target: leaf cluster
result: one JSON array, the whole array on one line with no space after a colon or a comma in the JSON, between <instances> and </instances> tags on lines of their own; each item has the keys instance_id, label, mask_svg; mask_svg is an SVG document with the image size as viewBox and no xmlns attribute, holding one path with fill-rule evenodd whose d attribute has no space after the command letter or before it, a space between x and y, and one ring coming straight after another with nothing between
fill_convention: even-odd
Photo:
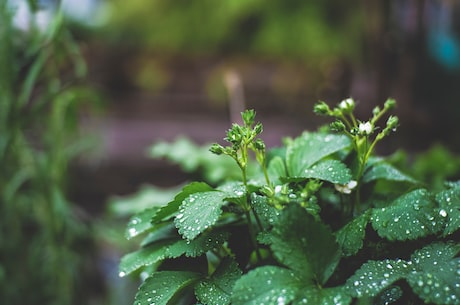
<instances>
[{"instance_id":1,"label":"leaf cluster","mask_svg":"<svg viewBox=\"0 0 460 305\"><path fill-rule=\"evenodd\" d=\"M458 240L460 224L460 183L445 183L442 189L434 189L397 168L390 159L373 155L373 135L353 117L354 104L348 99L333 110L321 104L315 109L333 113L350 130L305 132L293 139L285 139L284 146L265 152L265 146L257 146L261 125L253 125L255 113L249 110L243 113L244 126L234 124L227 134L229 146L213 145L212 152L231 156L241 169L242 177L213 185L203 182L193 182L183 187L173 200L162 206L155 206L132 216L125 235L129 238L144 235L140 249L123 257L120 266L120 276L135 272L146 276L135 298L135 304L237 304L353 304L358 300L359 304L460 304L460 244ZM376 108L370 121L373 129L382 115L394 106L390 100L382 110ZM247 153L255 150L259 171L245 172L245 164L252 162ZM396 121L390 116L386 124L393 129ZM377 136L390 134L385 126Z\"/></svg>"}]
</instances>

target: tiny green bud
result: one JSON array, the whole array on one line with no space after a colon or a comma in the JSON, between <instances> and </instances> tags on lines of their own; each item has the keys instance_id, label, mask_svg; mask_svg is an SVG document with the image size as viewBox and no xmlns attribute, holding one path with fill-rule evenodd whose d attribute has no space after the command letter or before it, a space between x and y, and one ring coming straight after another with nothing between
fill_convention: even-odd
<instances>
[{"instance_id":1,"label":"tiny green bud","mask_svg":"<svg viewBox=\"0 0 460 305\"><path fill-rule=\"evenodd\" d=\"M220 154L224 153L224 147L216 143L212 144L212 145L209 150L213 153L217 155L222 155Z\"/></svg>"},{"instance_id":2,"label":"tiny green bud","mask_svg":"<svg viewBox=\"0 0 460 305\"><path fill-rule=\"evenodd\" d=\"M392 131L396 131L396 129L398 125L399 121L398 117L394 116L390 116L387 121L387 124L385 129L384 130L385 135L387 135Z\"/></svg>"},{"instance_id":3,"label":"tiny green bud","mask_svg":"<svg viewBox=\"0 0 460 305\"><path fill-rule=\"evenodd\" d=\"M266 148L264 141L260 139L256 139L254 142L254 148L259 151L265 151L265 147Z\"/></svg>"},{"instance_id":4,"label":"tiny green bud","mask_svg":"<svg viewBox=\"0 0 460 305\"><path fill-rule=\"evenodd\" d=\"M376 116L381 112L381 108L378 106L376 106L373 110L372 112L374 116Z\"/></svg>"},{"instance_id":5,"label":"tiny green bud","mask_svg":"<svg viewBox=\"0 0 460 305\"><path fill-rule=\"evenodd\" d=\"M330 126L331 130L338 132L341 132L346 130L346 126L345 125L342 121L336 120L336 121L331 123Z\"/></svg>"},{"instance_id":6,"label":"tiny green bud","mask_svg":"<svg viewBox=\"0 0 460 305\"><path fill-rule=\"evenodd\" d=\"M396 101L393 99L387 99L385 103L384 104L385 109L390 110L388 109L393 109L396 105Z\"/></svg>"},{"instance_id":7,"label":"tiny green bud","mask_svg":"<svg viewBox=\"0 0 460 305\"><path fill-rule=\"evenodd\" d=\"M343 113L349 114L350 113L354 110L355 106L355 101L351 98L349 98L344 100L339 103L339 109L343 111Z\"/></svg>"},{"instance_id":8,"label":"tiny green bud","mask_svg":"<svg viewBox=\"0 0 460 305\"><path fill-rule=\"evenodd\" d=\"M245 110L245 111L241 113L243 121L246 127L247 126L252 126L252 125L254 122L255 117L256 113L255 110L251 109L247 110Z\"/></svg>"},{"instance_id":9,"label":"tiny green bud","mask_svg":"<svg viewBox=\"0 0 460 305\"><path fill-rule=\"evenodd\" d=\"M265 185L260 188L260 192L264 195L268 197L273 197L275 194L275 192L273 188L267 185Z\"/></svg>"},{"instance_id":10,"label":"tiny green bud","mask_svg":"<svg viewBox=\"0 0 460 305\"><path fill-rule=\"evenodd\" d=\"M254 128L254 132L258 135L259 134L263 131L263 125L261 123L257 123Z\"/></svg>"},{"instance_id":11,"label":"tiny green bud","mask_svg":"<svg viewBox=\"0 0 460 305\"><path fill-rule=\"evenodd\" d=\"M322 101L314 105L314 113L318 114L319 115L327 115L331 113L331 111L329 107L325 102Z\"/></svg>"},{"instance_id":12,"label":"tiny green bud","mask_svg":"<svg viewBox=\"0 0 460 305\"><path fill-rule=\"evenodd\" d=\"M233 144L238 144L241 142L242 138L242 127L237 124L233 124L231 130L230 128L227 132L227 138L226 136L225 140Z\"/></svg>"}]
</instances>

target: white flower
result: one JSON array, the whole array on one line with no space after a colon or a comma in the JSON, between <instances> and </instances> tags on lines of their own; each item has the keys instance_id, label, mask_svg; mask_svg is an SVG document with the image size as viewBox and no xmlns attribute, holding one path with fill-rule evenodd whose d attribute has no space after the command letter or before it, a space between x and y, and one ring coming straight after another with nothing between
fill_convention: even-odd
<instances>
[{"instance_id":1,"label":"white flower","mask_svg":"<svg viewBox=\"0 0 460 305\"><path fill-rule=\"evenodd\" d=\"M350 194L353 189L357 186L357 181L353 180L352 180L346 184L335 184L335 189L341 193L346 194Z\"/></svg>"},{"instance_id":2,"label":"white flower","mask_svg":"<svg viewBox=\"0 0 460 305\"><path fill-rule=\"evenodd\" d=\"M353 99L351 97L340 102L339 107L341 109L346 111L350 111L354 109L355 105L355 103Z\"/></svg>"},{"instance_id":3,"label":"white flower","mask_svg":"<svg viewBox=\"0 0 460 305\"><path fill-rule=\"evenodd\" d=\"M373 129L373 127L372 125L369 121L364 123L361 122L359 125L358 130L359 128L359 133L364 135L368 135L372 133Z\"/></svg>"}]
</instances>

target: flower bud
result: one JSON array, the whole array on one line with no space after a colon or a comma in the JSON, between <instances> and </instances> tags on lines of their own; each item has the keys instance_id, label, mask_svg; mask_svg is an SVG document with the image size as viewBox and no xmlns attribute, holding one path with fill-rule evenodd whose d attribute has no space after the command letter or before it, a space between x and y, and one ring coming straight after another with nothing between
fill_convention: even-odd
<instances>
[{"instance_id":1,"label":"flower bud","mask_svg":"<svg viewBox=\"0 0 460 305\"><path fill-rule=\"evenodd\" d=\"M263 130L263 125L261 123L257 123L255 127L254 126L254 131L257 135L261 133Z\"/></svg>"},{"instance_id":2,"label":"flower bud","mask_svg":"<svg viewBox=\"0 0 460 305\"><path fill-rule=\"evenodd\" d=\"M369 121L364 123L361 122L359 125L358 129L360 134L363 135L370 135L373 131L373 127L372 125Z\"/></svg>"},{"instance_id":3,"label":"flower bud","mask_svg":"<svg viewBox=\"0 0 460 305\"><path fill-rule=\"evenodd\" d=\"M396 105L396 101L393 99L387 99L385 103L384 104L385 109L393 109Z\"/></svg>"},{"instance_id":4,"label":"flower bud","mask_svg":"<svg viewBox=\"0 0 460 305\"><path fill-rule=\"evenodd\" d=\"M266 147L264 141L260 139L256 139L254 142L254 148L259 151L264 151Z\"/></svg>"},{"instance_id":5,"label":"flower bud","mask_svg":"<svg viewBox=\"0 0 460 305\"><path fill-rule=\"evenodd\" d=\"M354 110L355 106L355 102L352 98L348 98L339 103L339 109L343 111L343 112L348 114L352 112Z\"/></svg>"},{"instance_id":6,"label":"flower bud","mask_svg":"<svg viewBox=\"0 0 460 305\"><path fill-rule=\"evenodd\" d=\"M331 123L330 126L331 130L339 132L345 131L346 129L346 128L345 124L341 121L337 120L337 121Z\"/></svg>"},{"instance_id":7,"label":"flower bud","mask_svg":"<svg viewBox=\"0 0 460 305\"><path fill-rule=\"evenodd\" d=\"M251 126L254 122L255 117L256 113L255 110L251 109L247 110L245 110L245 111L241 113L243 121L246 126Z\"/></svg>"},{"instance_id":8,"label":"flower bud","mask_svg":"<svg viewBox=\"0 0 460 305\"><path fill-rule=\"evenodd\" d=\"M314 113L318 114L319 115L328 115L331 111L328 105L324 102L320 102L314 105Z\"/></svg>"},{"instance_id":9,"label":"flower bud","mask_svg":"<svg viewBox=\"0 0 460 305\"><path fill-rule=\"evenodd\" d=\"M217 155L222 155L220 154L224 153L224 148L220 145L216 143L212 144L212 145L209 150L213 153Z\"/></svg>"}]
</instances>

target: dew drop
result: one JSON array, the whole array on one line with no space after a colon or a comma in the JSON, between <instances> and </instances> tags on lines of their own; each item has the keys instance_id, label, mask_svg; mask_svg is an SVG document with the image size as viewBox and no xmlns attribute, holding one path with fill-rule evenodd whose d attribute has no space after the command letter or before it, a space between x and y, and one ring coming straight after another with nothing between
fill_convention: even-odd
<instances>
[{"instance_id":1,"label":"dew drop","mask_svg":"<svg viewBox=\"0 0 460 305\"><path fill-rule=\"evenodd\" d=\"M442 209L439 211L439 215L442 217L447 217L447 213L446 210Z\"/></svg>"},{"instance_id":2,"label":"dew drop","mask_svg":"<svg viewBox=\"0 0 460 305\"><path fill-rule=\"evenodd\" d=\"M127 274L125 272L121 271L119 273L119 277L123 277Z\"/></svg>"}]
</instances>

